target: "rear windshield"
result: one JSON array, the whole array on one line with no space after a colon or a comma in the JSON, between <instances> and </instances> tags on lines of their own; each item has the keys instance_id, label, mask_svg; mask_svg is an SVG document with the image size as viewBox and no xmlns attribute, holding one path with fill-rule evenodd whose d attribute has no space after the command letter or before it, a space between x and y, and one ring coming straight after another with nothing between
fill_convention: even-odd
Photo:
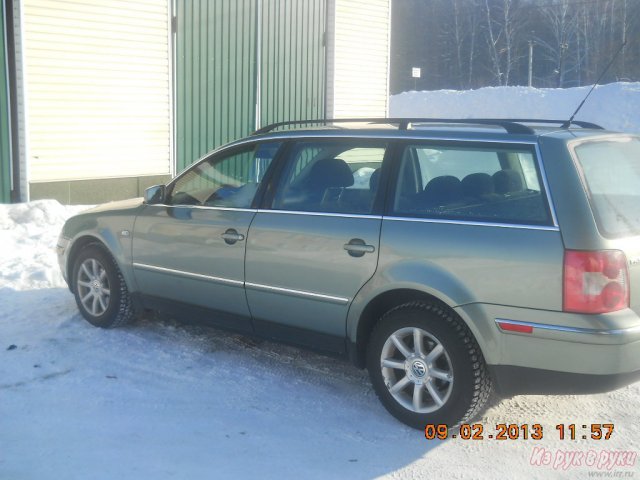
<instances>
[{"instance_id":1,"label":"rear windshield","mask_svg":"<svg viewBox=\"0 0 640 480\"><path fill-rule=\"evenodd\" d=\"M581 144L575 147L576 156L580 164L587 187L591 205L599 230L605 237L614 238L640 234L640 139L635 137L625 137L620 139L601 141L592 141Z\"/></svg>"}]
</instances>

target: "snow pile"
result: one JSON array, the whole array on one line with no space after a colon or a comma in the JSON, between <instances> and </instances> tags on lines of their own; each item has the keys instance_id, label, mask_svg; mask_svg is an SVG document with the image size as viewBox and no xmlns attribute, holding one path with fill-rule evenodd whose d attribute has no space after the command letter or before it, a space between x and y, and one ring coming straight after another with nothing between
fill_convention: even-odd
<instances>
[{"instance_id":1,"label":"snow pile","mask_svg":"<svg viewBox=\"0 0 640 480\"><path fill-rule=\"evenodd\" d=\"M591 87L591 86L565 89L542 89L527 87L490 87L467 91L442 90L438 91L413 91L391 96L390 103L390 117L453 118L516 118L567 119L572 115ZM636 133L640 133L640 83L619 83L597 86L578 114L575 119L593 122L611 130Z\"/></svg>"},{"instance_id":2,"label":"snow pile","mask_svg":"<svg viewBox=\"0 0 640 480\"><path fill-rule=\"evenodd\" d=\"M0 205L0 288L8 285L17 290L66 285L59 271L55 254L55 247L63 222L70 216L88 207L84 206L66 207L54 200L44 200L24 204Z\"/></svg>"}]
</instances>

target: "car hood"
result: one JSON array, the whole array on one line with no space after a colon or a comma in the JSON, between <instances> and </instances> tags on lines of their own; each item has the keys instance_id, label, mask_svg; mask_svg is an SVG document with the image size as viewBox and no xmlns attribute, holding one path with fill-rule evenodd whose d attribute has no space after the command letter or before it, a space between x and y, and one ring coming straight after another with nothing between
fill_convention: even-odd
<instances>
[{"instance_id":1,"label":"car hood","mask_svg":"<svg viewBox=\"0 0 640 480\"><path fill-rule=\"evenodd\" d=\"M81 212L71 217L65 223L61 235L67 238L74 238L85 233L94 234L100 231L118 231L118 229L131 229L136 215L143 204L143 198L136 198L125 200L105 203Z\"/></svg>"},{"instance_id":2,"label":"car hood","mask_svg":"<svg viewBox=\"0 0 640 480\"><path fill-rule=\"evenodd\" d=\"M141 206L143 202L143 198L142 197L136 198L110 202L98 205L87 210L81 212L80 214L88 214L110 212L117 212L125 210L132 210L136 209Z\"/></svg>"}]
</instances>

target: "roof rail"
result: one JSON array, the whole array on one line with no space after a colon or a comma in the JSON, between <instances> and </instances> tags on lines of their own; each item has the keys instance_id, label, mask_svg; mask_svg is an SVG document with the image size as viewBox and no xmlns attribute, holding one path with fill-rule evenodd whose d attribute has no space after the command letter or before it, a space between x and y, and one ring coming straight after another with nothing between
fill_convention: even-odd
<instances>
[{"instance_id":1,"label":"roof rail","mask_svg":"<svg viewBox=\"0 0 640 480\"><path fill-rule=\"evenodd\" d=\"M518 123L541 124L559 124L561 129L562 128L564 129L569 128L564 125L568 122L565 120L537 119L504 119L509 121ZM595 129L603 130L605 128L595 123L584 121L577 121L575 120L571 122L571 125L576 125L582 128Z\"/></svg>"},{"instance_id":2,"label":"roof rail","mask_svg":"<svg viewBox=\"0 0 640 480\"><path fill-rule=\"evenodd\" d=\"M412 123L429 123L479 125L498 126L504 128L508 133L519 134L532 134L535 132L528 127L508 120L500 119L455 119L433 118L335 118L333 119L316 119L289 121L280 122L265 126L255 131L253 135L267 133L277 128L285 126L319 124L346 123L398 124L399 130L407 130Z\"/></svg>"},{"instance_id":3,"label":"roof rail","mask_svg":"<svg viewBox=\"0 0 640 480\"><path fill-rule=\"evenodd\" d=\"M456 124L497 126L504 128L507 133L516 134L535 134L534 130L524 123L557 124L562 127L566 122L565 120L533 119L494 119L490 118L468 119L424 118L335 118L333 119L311 119L305 120L287 121L275 123L265 126L255 131L253 135L268 133L279 127L297 125L344 123L398 124L398 130L407 130L412 123L418 124L423 123ZM573 121L572 124L585 128L602 129L604 128L593 123L581 121Z\"/></svg>"}]
</instances>

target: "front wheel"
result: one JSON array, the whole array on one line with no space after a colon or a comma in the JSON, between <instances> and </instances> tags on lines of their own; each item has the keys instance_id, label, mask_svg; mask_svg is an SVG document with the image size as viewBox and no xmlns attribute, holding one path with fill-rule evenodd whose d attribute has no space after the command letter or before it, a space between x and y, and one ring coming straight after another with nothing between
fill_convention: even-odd
<instances>
[{"instance_id":1,"label":"front wheel","mask_svg":"<svg viewBox=\"0 0 640 480\"><path fill-rule=\"evenodd\" d=\"M76 302L81 313L85 319L95 326L105 328L111 328L127 324L133 317L133 311L128 290L123 277L114 259L99 246L93 244L84 248L78 255L74 262L73 271L73 283Z\"/></svg>"},{"instance_id":2,"label":"front wheel","mask_svg":"<svg viewBox=\"0 0 640 480\"><path fill-rule=\"evenodd\" d=\"M492 390L492 386L481 351L468 328L456 314L434 303L412 302L393 308L383 316L371 335L367 353L367 366L374 389L386 409L399 420L412 427L422 429L428 424L446 424L453 427L472 418L482 410Z\"/></svg>"}]
</instances>

